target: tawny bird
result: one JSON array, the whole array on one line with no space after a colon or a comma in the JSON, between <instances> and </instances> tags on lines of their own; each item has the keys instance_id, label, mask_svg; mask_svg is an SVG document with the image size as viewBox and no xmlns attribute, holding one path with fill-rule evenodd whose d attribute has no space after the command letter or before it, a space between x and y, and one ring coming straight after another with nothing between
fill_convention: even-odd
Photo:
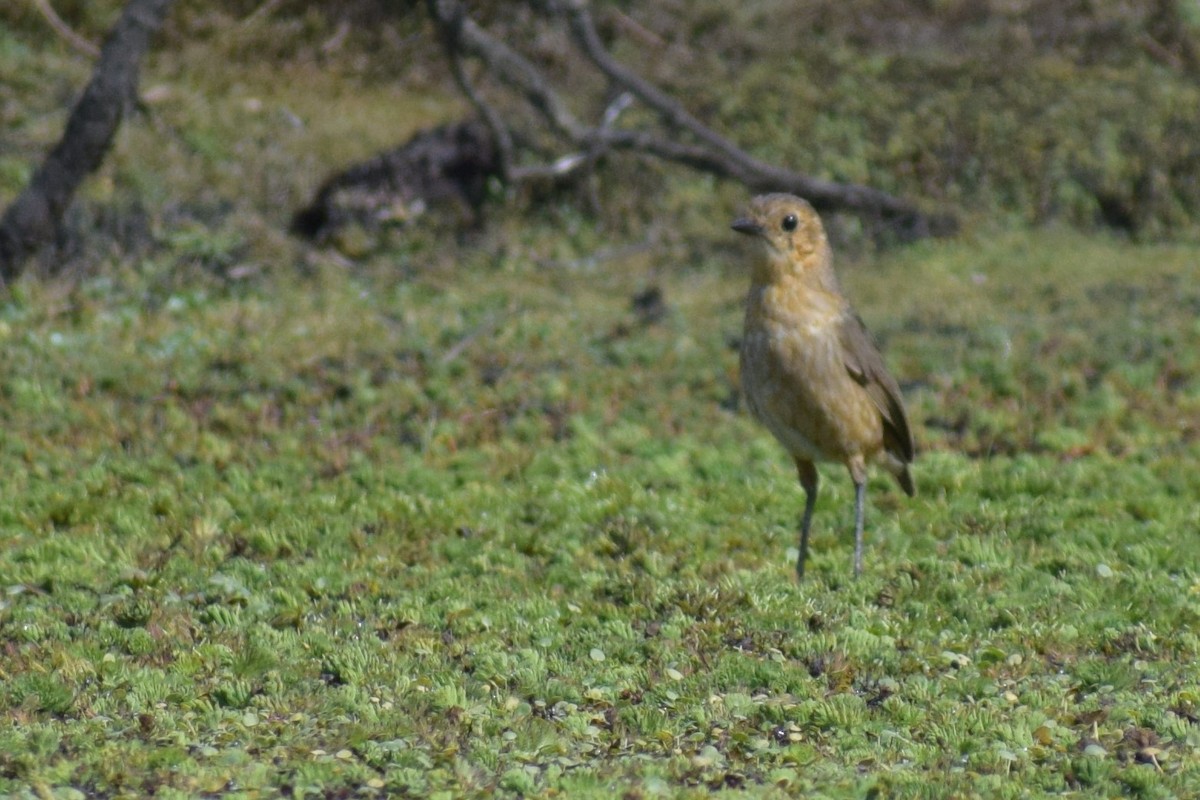
<instances>
[{"instance_id":1,"label":"tawny bird","mask_svg":"<svg viewBox=\"0 0 1200 800\"><path fill-rule=\"evenodd\" d=\"M832 253L820 217L806 201L788 194L767 194L754 198L746 214L733 222L732 229L757 238L763 249L753 266L740 353L742 389L749 408L793 457L806 496L795 572L803 578L810 528L818 487L817 461L835 461L846 465L855 485L855 530L854 575L861 575L865 495L868 462L878 463L894 475L905 492L912 497L916 491L908 466L914 458L914 445L899 389L865 326L842 293L832 267Z\"/></svg>"}]
</instances>

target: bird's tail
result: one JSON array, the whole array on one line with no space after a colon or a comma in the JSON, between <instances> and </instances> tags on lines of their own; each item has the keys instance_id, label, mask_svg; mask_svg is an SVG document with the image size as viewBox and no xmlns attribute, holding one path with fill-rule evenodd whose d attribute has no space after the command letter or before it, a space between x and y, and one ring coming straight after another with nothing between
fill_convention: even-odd
<instances>
[{"instance_id":1,"label":"bird's tail","mask_svg":"<svg viewBox=\"0 0 1200 800\"><path fill-rule=\"evenodd\" d=\"M915 484L909 468L909 463L903 460L896 454L883 449L877 457L876 463L884 468L895 477L900 486L909 497L915 496L916 491Z\"/></svg>"}]
</instances>

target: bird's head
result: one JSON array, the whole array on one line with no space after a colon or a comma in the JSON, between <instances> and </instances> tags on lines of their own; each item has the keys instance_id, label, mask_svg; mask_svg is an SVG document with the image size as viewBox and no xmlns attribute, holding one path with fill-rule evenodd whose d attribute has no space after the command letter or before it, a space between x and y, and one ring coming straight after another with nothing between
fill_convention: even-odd
<instances>
[{"instance_id":1,"label":"bird's head","mask_svg":"<svg viewBox=\"0 0 1200 800\"><path fill-rule=\"evenodd\" d=\"M774 193L755 197L744 214L731 223L734 230L757 238L763 242L766 248L769 262L787 272L802 270L814 261L822 262L828 250L827 238L820 217L807 201L790 194Z\"/></svg>"}]
</instances>

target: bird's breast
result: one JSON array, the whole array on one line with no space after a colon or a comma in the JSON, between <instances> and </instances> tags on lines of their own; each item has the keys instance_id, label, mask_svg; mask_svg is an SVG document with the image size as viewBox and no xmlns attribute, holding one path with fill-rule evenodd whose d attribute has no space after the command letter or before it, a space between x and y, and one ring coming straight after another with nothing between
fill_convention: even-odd
<instances>
[{"instance_id":1,"label":"bird's breast","mask_svg":"<svg viewBox=\"0 0 1200 800\"><path fill-rule=\"evenodd\" d=\"M841 304L835 299L797 287L773 286L753 286L748 299L744 330L744 351L748 349L752 358L778 361L786 365L809 365L817 369L827 362L841 361L837 356L838 332L843 314Z\"/></svg>"},{"instance_id":2,"label":"bird's breast","mask_svg":"<svg viewBox=\"0 0 1200 800\"><path fill-rule=\"evenodd\" d=\"M856 447L854 429L879 424L865 391L849 377L841 349L839 331L844 311L841 300L785 287L754 287L750 293L740 356L743 392L750 410L794 456L815 460L839 458Z\"/></svg>"}]
</instances>

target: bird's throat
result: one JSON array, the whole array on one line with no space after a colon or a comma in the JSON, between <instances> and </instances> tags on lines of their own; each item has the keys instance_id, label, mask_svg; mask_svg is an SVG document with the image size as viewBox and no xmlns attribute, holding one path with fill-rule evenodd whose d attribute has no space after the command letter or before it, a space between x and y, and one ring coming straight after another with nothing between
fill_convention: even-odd
<instances>
[{"instance_id":1,"label":"bird's throat","mask_svg":"<svg viewBox=\"0 0 1200 800\"><path fill-rule=\"evenodd\" d=\"M827 290L836 285L827 252L819 250L808 252L804 254L793 253L782 253L768 244L764 257L759 259L755 265L752 279L755 284L776 285L800 284L819 290Z\"/></svg>"}]
</instances>

